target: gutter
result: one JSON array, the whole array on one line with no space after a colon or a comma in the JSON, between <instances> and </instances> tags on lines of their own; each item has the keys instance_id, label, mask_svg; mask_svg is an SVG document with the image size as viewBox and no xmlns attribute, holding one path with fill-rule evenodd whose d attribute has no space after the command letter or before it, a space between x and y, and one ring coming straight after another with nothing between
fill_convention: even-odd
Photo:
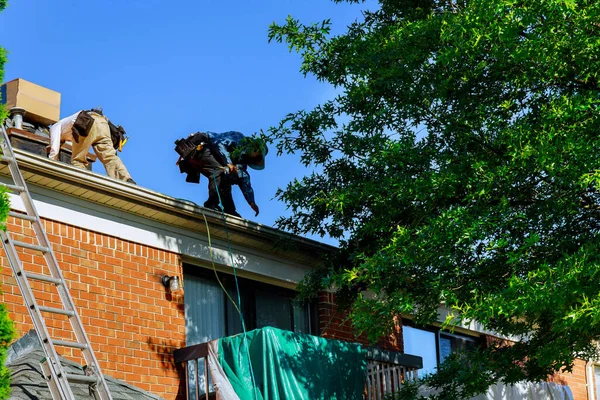
<instances>
[{"instance_id":1,"label":"gutter","mask_svg":"<svg viewBox=\"0 0 600 400\"><path fill-rule=\"evenodd\" d=\"M40 156L18 149L13 149L21 170L61 181L107 194L113 197L149 206L160 211L175 214L204 223L203 214L211 225L222 226L222 217L220 213L197 205L193 202L176 198L138 186L134 185L67 164ZM278 241L282 239L292 241L295 245L310 251L331 252L337 251L336 247L272 228L255 222L232 216L226 216L227 228L239 234L252 236L262 241ZM117 209L118 207L110 206Z\"/></svg>"}]
</instances>

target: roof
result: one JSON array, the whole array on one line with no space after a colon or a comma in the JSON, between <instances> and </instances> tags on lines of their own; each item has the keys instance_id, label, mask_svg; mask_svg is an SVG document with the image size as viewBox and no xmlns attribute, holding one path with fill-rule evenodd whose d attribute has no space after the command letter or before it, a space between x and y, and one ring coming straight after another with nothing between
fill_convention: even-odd
<instances>
[{"instance_id":1,"label":"roof","mask_svg":"<svg viewBox=\"0 0 600 400\"><path fill-rule=\"evenodd\" d=\"M99 204L163 223L202 233L206 233L206 222L210 227L210 233L213 238L226 240L227 233L232 243L278 255L307 266L312 266L321 263L320 254L336 251L335 247L285 232L255 222L227 215L227 231L224 227L221 214L184 199L175 198L140 186L134 185L64 163L18 149L14 149L21 171L28 184L35 184L60 193L80 198L86 201ZM9 176L8 166L0 165L0 175Z\"/></svg>"},{"instance_id":2,"label":"roof","mask_svg":"<svg viewBox=\"0 0 600 400\"><path fill-rule=\"evenodd\" d=\"M24 400L52 400L52 396L41 371L40 362L45 356L35 331L31 330L9 348L6 365L11 371L11 399ZM105 375L109 389L114 400L159 400L163 398L152 394L121 381ZM89 394L89 386L82 384L74 384L70 386L77 399L92 398ZM83 374L82 366L74 362L61 357L61 362L67 373L78 374Z\"/></svg>"}]
</instances>

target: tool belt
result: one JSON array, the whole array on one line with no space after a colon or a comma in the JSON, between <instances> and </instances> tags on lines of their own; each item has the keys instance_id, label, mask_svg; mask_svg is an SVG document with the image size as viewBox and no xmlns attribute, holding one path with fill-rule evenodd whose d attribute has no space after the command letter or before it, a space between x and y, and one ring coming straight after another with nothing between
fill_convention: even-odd
<instances>
[{"instance_id":1,"label":"tool belt","mask_svg":"<svg viewBox=\"0 0 600 400\"><path fill-rule=\"evenodd\" d=\"M175 151L179 154L179 158L176 164L179 165L180 173L187 173L186 182L195 183L199 183L200 179L200 170L197 162L191 162L191 160L198 160L203 152L209 151L218 163L223 166L227 165L226 159L221 154L217 145L211 141L210 137L206 133L198 132L185 138L175 141Z\"/></svg>"},{"instance_id":2,"label":"tool belt","mask_svg":"<svg viewBox=\"0 0 600 400\"><path fill-rule=\"evenodd\" d=\"M85 111L80 111L75 120L72 128L72 132L73 140L77 143L79 143L80 137L87 137L93 125L94 121L93 117Z\"/></svg>"},{"instance_id":3,"label":"tool belt","mask_svg":"<svg viewBox=\"0 0 600 400\"><path fill-rule=\"evenodd\" d=\"M125 129L120 125L114 125L109 119L108 123L110 131L111 139L115 150L122 151L123 147L128 140Z\"/></svg>"},{"instance_id":4,"label":"tool belt","mask_svg":"<svg viewBox=\"0 0 600 400\"><path fill-rule=\"evenodd\" d=\"M199 183L200 179L200 172L198 169L191 165L190 161L196 157L200 151L204 150L205 146L210 145L210 139L205 133L198 132L185 138L175 141L175 151L179 154L179 158L176 164L178 165L181 173L187 173L186 182L193 183Z\"/></svg>"},{"instance_id":5,"label":"tool belt","mask_svg":"<svg viewBox=\"0 0 600 400\"><path fill-rule=\"evenodd\" d=\"M200 151L206 146L210 146L211 142L210 138L205 133L198 132L193 134L186 138L180 139L174 142L176 143L175 151L178 153L182 159L186 159L193 158L196 154L196 152Z\"/></svg>"}]
</instances>

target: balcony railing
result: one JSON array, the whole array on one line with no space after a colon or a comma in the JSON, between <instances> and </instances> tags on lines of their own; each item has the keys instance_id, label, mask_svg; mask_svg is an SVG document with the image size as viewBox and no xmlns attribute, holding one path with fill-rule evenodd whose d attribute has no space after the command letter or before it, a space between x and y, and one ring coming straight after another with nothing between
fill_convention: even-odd
<instances>
[{"instance_id":1,"label":"balcony railing","mask_svg":"<svg viewBox=\"0 0 600 400\"><path fill-rule=\"evenodd\" d=\"M175 350L173 354L175 364L183 364L185 375L186 399L194 398L197 400L207 398L205 394L209 394L208 398L216 398L213 392L211 396L208 361L208 343L204 343Z\"/></svg>"},{"instance_id":2,"label":"balcony railing","mask_svg":"<svg viewBox=\"0 0 600 400\"><path fill-rule=\"evenodd\" d=\"M417 372L422 366L422 357L370 348L367 355L367 371L364 400L383 400L385 396L397 392L405 382L417 381ZM176 364L182 363L184 367L187 399L191 398L198 400L207 399L205 393L209 393L208 399L228 400L219 398L212 390L207 358L208 352L208 344L204 343L175 350L174 355L174 360Z\"/></svg>"},{"instance_id":3,"label":"balcony railing","mask_svg":"<svg viewBox=\"0 0 600 400\"><path fill-rule=\"evenodd\" d=\"M367 400L382 400L388 395L398 392L405 382L416 382L418 378L418 370L422 368L422 357L387 351L375 348L369 350L367 357L367 372L365 394L364 398Z\"/></svg>"}]
</instances>

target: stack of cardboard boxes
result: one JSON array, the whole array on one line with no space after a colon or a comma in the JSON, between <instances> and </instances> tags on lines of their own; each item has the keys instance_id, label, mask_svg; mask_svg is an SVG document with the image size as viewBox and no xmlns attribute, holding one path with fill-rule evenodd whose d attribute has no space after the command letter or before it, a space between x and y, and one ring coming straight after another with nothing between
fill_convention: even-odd
<instances>
[{"instance_id":1,"label":"stack of cardboard boxes","mask_svg":"<svg viewBox=\"0 0 600 400\"><path fill-rule=\"evenodd\" d=\"M57 122L60 118L61 94L23 79L18 78L3 84L0 88L0 101L10 113L11 117L6 123L12 146L45 157L47 153L47 147L49 143L49 135L48 126ZM59 157L60 161L69 163L71 155L70 144L62 147ZM23 126L16 126L15 121L19 118L16 114L22 114ZM89 170L96 157L92 154L88 154Z\"/></svg>"},{"instance_id":2,"label":"stack of cardboard boxes","mask_svg":"<svg viewBox=\"0 0 600 400\"><path fill-rule=\"evenodd\" d=\"M4 84L0 89L1 100L7 109L17 107L25 110L24 120L28 122L47 126L57 122L60 118L60 111L61 95L60 93L35 84L20 78L18 78Z\"/></svg>"}]
</instances>

